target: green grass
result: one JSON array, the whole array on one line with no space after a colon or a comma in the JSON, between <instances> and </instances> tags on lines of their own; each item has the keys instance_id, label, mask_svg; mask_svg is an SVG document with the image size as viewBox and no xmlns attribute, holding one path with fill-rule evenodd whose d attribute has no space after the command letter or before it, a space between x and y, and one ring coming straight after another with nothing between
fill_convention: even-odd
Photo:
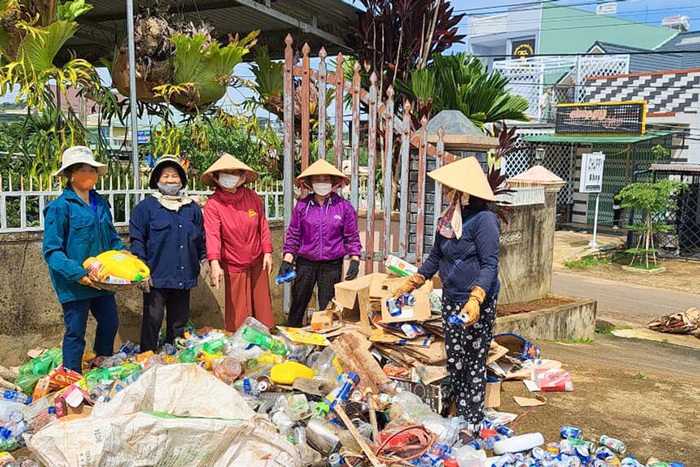
<instances>
[{"instance_id":1,"label":"green grass","mask_svg":"<svg viewBox=\"0 0 700 467\"><path fill-rule=\"evenodd\" d=\"M610 259L604 256L602 257L587 256L575 261L570 261L564 262L564 266L570 269L577 270L585 270L610 263Z\"/></svg>"},{"instance_id":2,"label":"green grass","mask_svg":"<svg viewBox=\"0 0 700 467\"><path fill-rule=\"evenodd\" d=\"M641 380L648 380L649 378L649 376L645 374L640 372L635 375L635 378Z\"/></svg>"},{"instance_id":3,"label":"green grass","mask_svg":"<svg viewBox=\"0 0 700 467\"><path fill-rule=\"evenodd\" d=\"M594 330L597 334L606 335L610 335L616 330L632 329L634 327L630 325L621 325L617 326L613 326L605 328L599 329Z\"/></svg>"},{"instance_id":4,"label":"green grass","mask_svg":"<svg viewBox=\"0 0 700 467\"><path fill-rule=\"evenodd\" d=\"M669 345L670 343L669 339L663 339L660 341L662 345Z\"/></svg>"}]
</instances>

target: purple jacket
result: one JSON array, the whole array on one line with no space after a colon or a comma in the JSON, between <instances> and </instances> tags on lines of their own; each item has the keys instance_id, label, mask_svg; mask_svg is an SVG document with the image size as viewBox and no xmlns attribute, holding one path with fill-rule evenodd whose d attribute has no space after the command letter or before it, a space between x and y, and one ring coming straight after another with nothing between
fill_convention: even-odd
<instances>
[{"instance_id":1,"label":"purple jacket","mask_svg":"<svg viewBox=\"0 0 700 467\"><path fill-rule=\"evenodd\" d=\"M296 204L287 233L283 253L289 253L313 261L329 261L341 258L346 255L359 256L362 250L357 222L357 214L352 204L333 192L324 206L319 205L312 194L301 200Z\"/></svg>"}]
</instances>

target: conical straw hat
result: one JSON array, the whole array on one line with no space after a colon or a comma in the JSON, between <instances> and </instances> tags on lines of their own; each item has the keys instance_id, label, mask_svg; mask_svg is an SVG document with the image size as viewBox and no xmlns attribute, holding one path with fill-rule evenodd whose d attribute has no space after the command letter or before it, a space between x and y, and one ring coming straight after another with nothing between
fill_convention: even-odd
<instances>
[{"instance_id":1,"label":"conical straw hat","mask_svg":"<svg viewBox=\"0 0 700 467\"><path fill-rule=\"evenodd\" d=\"M252 182L258 179L258 174L252 169L244 163L235 157L227 153L223 153L215 163L213 164L205 171L201 177L201 182L206 185L212 187L219 186L214 175L218 172L224 170L241 170L245 171L245 180L243 184Z\"/></svg>"},{"instance_id":2,"label":"conical straw hat","mask_svg":"<svg viewBox=\"0 0 700 467\"><path fill-rule=\"evenodd\" d=\"M428 176L440 183L448 187L456 190L487 201L497 201L490 186L487 178L481 166L475 157L467 157L441 167L428 173Z\"/></svg>"},{"instance_id":3,"label":"conical straw hat","mask_svg":"<svg viewBox=\"0 0 700 467\"><path fill-rule=\"evenodd\" d=\"M297 183L301 183L307 177L318 175L327 175L340 178L344 184L348 184L350 181L349 177L348 177L330 163L323 159L319 159L302 172L296 179Z\"/></svg>"}]
</instances>

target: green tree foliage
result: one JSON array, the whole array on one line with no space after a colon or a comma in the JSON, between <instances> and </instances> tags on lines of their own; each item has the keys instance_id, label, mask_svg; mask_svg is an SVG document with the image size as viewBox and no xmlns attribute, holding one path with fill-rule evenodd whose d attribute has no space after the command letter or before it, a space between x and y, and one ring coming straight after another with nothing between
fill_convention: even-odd
<instances>
[{"instance_id":1,"label":"green tree foliage","mask_svg":"<svg viewBox=\"0 0 700 467\"><path fill-rule=\"evenodd\" d=\"M496 71L487 72L478 58L465 53L458 53L451 55L435 55L428 67L411 71L407 82L399 83L399 89L417 103L418 117L435 115L443 110L459 110L480 128L486 123L508 120L528 121L525 113L529 104L523 97L510 94L506 87L509 80Z\"/></svg>"},{"instance_id":2,"label":"green tree foliage","mask_svg":"<svg viewBox=\"0 0 700 467\"><path fill-rule=\"evenodd\" d=\"M620 200L622 208L628 208L644 212L644 222L630 227L630 229L641 233L635 248L628 250L632 255L632 265L637 261L648 269L651 261L655 266L657 263L656 250L654 244L654 233L667 233L669 227L662 223L654 222L654 219L667 212L675 212L678 208L676 201L677 195L684 191L688 190L688 186L680 182L669 180L663 180L652 184L642 183L636 183L625 186L615 198Z\"/></svg>"},{"instance_id":3,"label":"green tree foliage","mask_svg":"<svg viewBox=\"0 0 700 467\"><path fill-rule=\"evenodd\" d=\"M200 174L210 166L224 152L231 154L244 162L259 173L263 182L281 179L282 161L278 155L281 151L281 141L269 127L259 127L256 120L240 115L230 115L219 111L213 118L197 117L187 124L172 125L168 124L155 130L150 142L142 148L142 152L150 154L157 158L165 154L171 154L188 157L190 174L195 175Z\"/></svg>"}]
</instances>

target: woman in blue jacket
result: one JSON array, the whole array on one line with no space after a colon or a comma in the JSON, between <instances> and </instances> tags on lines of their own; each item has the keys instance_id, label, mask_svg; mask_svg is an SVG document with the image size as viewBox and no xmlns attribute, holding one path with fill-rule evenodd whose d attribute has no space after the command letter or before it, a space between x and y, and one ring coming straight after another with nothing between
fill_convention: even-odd
<instances>
[{"instance_id":1,"label":"woman in blue jacket","mask_svg":"<svg viewBox=\"0 0 700 467\"><path fill-rule=\"evenodd\" d=\"M63 176L69 181L61 195L44 209L45 226L43 241L43 255L48 266L54 289L63 308L66 331L63 340L63 366L71 370L82 373L82 359L85 348L85 335L88 316L90 311L97 322L96 335L93 349L98 357L111 356L119 323L114 293L96 289L82 265L87 257L95 256L107 250L123 250L124 246L114 227L108 202L94 190L98 177L106 173L106 166L95 161L93 153L88 147L74 146L64 151L62 166L53 176Z\"/></svg>"},{"instance_id":2,"label":"woman in blue jacket","mask_svg":"<svg viewBox=\"0 0 700 467\"><path fill-rule=\"evenodd\" d=\"M496 303L499 290L498 267L500 224L491 207L496 199L482 168L475 157L469 157L432 171L428 175L448 189L446 199L449 205L438 221L438 234L428 258L415 275L411 276L398 290L396 296L411 292L422 285L439 271L443 287L442 311L448 369L456 404L457 414L466 420L472 433L478 432L483 418L486 378L486 363L496 312Z\"/></svg>"},{"instance_id":3,"label":"woman in blue jacket","mask_svg":"<svg viewBox=\"0 0 700 467\"><path fill-rule=\"evenodd\" d=\"M141 336L141 351L157 350L159 334L166 308L167 312L165 343L171 343L183 334L190 313L190 290L196 286L201 267L208 268L204 239L203 216L199 206L190 198L179 193L187 183L186 173L175 156L164 155L160 157L152 172L149 183L150 188L157 190L152 197L145 199L136 206L131 216L130 227L131 252L145 262L151 270L150 287L144 292L144 307Z\"/></svg>"}]
</instances>

